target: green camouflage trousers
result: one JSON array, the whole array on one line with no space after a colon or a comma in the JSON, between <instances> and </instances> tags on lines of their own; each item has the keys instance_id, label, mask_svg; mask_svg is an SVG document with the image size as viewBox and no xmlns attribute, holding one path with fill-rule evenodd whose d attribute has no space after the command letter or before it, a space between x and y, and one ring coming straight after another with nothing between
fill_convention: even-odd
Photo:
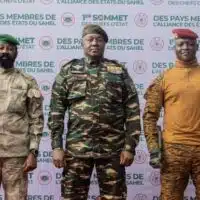
<instances>
[{"instance_id":1,"label":"green camouflage trousers","mask_svg":"<svg viewBox=\"0 0 200 200\"><path fill-rule=\"evenodd\" d=\"M184 190L186 189L189 179L190 175L196 190L196 200L200 200L200 146L196 146L179 144L170 144L165 143L163 147L162 165L161 172L161 200L183 200L184 198Z\"/></svg>"},{"instance_id":2,"label":"green camouflage trousers","mask_svg":"<svg viewBox=\"0 0 200 200\"><path fill-rule=\"evenodd\" d=\"M90 180L94 165L96 167L97 177L99 185L100 191L100 196L107 200L126 200L127 190L125 180L125 167L122 165L120 165L120 159L119 157L92 159L94 158L75 158L69 155L65 154L65 165L63 173L63 177L61 183L61 190L62 196L64 200L87 200L88 193L90 184Z\"/></svg>"},{"instance_id":3,"label":"green camouflage trousers","mask_svg":"<svg viewBox=\"0 0 200 200\"><path fill-rule=\"evenodd\" d=\"M2 183L5 195L5 200L26 200L27 196L28 180L27 173L24 173L23 170L23 165L25 161L26 158L22 157L18 157L20 158L0 158L0 184Z\"/></svg>"}]
</instances>

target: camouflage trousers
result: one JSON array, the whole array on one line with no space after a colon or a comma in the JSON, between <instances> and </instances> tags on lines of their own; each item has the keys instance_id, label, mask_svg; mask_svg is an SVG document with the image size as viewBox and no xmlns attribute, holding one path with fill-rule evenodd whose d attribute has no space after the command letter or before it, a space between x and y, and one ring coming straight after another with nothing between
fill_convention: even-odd
<instances>
[{"instance_id":1,"label":"camouflage trousers","mask_svg":"<svg viewBox=\"0 0 200 200\"><path fill-rule=\"evenodd\" d=\"M26 200L27 194L28 180L27 175L28 174L23 172L23 165L25 161L26 158L22 157L18 157L20 158L0 158L0 185L2 182L2 185L4 190L5 198L3 199L8 200Z\"/></svg>"},{"instance_id":2,"label":"camouflage trousers","mask_svg":"<svg viewBox=\"0 0 200 200\"><path fill-rule=\"evenodd\" d=\"M100 195L102 199L111 200L125 200L126 198L127 191L125 179L125 167L120 164L120 158L118 157L106 158L108 159L101 158L97 159L89 158L76 158L69 155L65 153L65 166L63 172L63 177L61 183L61 190L62 196L64 200L87 200L88 193L90 184L90 180L94 165L96 167L97 177L99 185L100 191Z\"/></svg>"},{"instance_id":3,"label":"camouflage trousers","mask_svg":"<svg viewBox=\"0 0 200 200\"><path fill-rule=\"evenodd\" d=\"M184 198L184 190L186 189L189 179L190 175L196 190L196 200L200 200L200 146L195 146L179 144L170 144L165 143L163 147L162 165L161 172L161 200L183 200Z\"/></svg>"}]
</instances>

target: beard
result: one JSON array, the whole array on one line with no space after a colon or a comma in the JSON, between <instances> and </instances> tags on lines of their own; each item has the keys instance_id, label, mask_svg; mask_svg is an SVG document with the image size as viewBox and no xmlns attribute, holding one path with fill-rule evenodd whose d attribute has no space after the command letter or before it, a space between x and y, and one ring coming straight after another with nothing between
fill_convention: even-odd
<instances>
[{"instance_id":1,"label":"beard","mask_svg":"<svg viewBox=\"0 0 200 200\"><path fill-rule=\"evenodd\" d=\"M0 53L0 67L6 69L13 68L13 66L15 59L14 59L9 55L11 54L5 53Z\"/></svg>"}]
</instances>

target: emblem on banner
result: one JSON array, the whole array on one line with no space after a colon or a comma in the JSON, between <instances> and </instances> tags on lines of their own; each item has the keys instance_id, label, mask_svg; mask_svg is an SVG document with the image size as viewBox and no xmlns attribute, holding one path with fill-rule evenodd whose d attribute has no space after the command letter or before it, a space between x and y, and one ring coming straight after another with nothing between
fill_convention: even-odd
<instances>
[{"instance_id":1,"label":"emblem on banner","mask_svg":"<svg viewBox=\"0 0 200 200\"><path fill-rule=\"evenodd\" d=\"M53 41L51 37L49 36L44 36L40 38L39 43L40 47L45 50L48 50L52 48L53 46Z\"/></svg>"},{"instance_id":2,"label":"emblem on banner","mask_svg":"<svg viewBox=\"0 0 200 200\"><path fill-rule=\"evenodd\" d=\"M148 23L148 16L144 13L138 13L135 17L134 22L135 20L135 24L139 27L145 27Z\"/></svg>"},{"instance_id":3,"label":"emblem on banner","mask_svg":"<svg viewBox=\"0 0 200 200\"><path fill-rule=\"evenodd\" d=\"M150 47L151 45L152 50L157 51L161 51L163 49L164 45L164 41L159 37L156 37L152 38L152 39L150 43Z\"/></svg>"},{"instance_id":4,"label":"emblem on banner","mask_svg":"<svg viewBox=\"0 0 200 200\"><path fill-rule=\"evenodd\" d=\"M46 141L50 140L49 132L47 131L43 131L41 139L42 141Z\"/></svg>"},{"instance_id":5,"label":"emblem on banner","mask_svg":"<svg viewBox=\"0 0 200 200\"><path fill-rule=\"evenodd\" d=\"M134 158L134 162L137 164L142 164L146 161L147 157L146 153L142 150L138 150L137 149L136 154Z\"/></svg>"},{"instance_id":6,"label":"emblem on banner","mask_svg":"<svg viewBox=\"0 0 200 200\"><path fill-rule=\"evenodd\" d=\"M147 63L145 61L141 60L136 60L133 64L133 68L134 72L138 74L142 74L146 72L147 68Z\"/></svg>"},{"instance_id":7,"label":"emblem on banner","mask_svg":"<svg viewBox=\"0 0 200 200\"><path fill-rule=\"evenodd\" d=\"M51 90L51 86L52 86L51 82L44 80L45 81L41 81L39 84L39 86L41 90L43 96L46 95L50 94Z\"/></svg>"},{"instance_id":8,"label":"emblem on banner","mask_svg":"<svg viewBox=\"0 0 200 200\"><path fill-rule=\"evenodd\" d=\"M159 186L160 184L160 172L158 171L153 171L151 174L149 179L152 185L155 186Z\"/></svg>"},{"instance_id":9,"label":"emblem on banner","mask_svg":"<svg viewBox=\"0 0 200 200\"><path fill-rule=\"evenodd\" d=\"M38 180L39 184L44 185L48 185L52 180L52 176L50 172L48 171L40 171L38 174Z\"/></svg>"},{"instance_id":10,"label":"emblem on banner","mask_svg":"<svg viewBox=\"0 0 200 200\"><path fill-rule=\"evenodd\" d=\"M138 195L137 193L133 200L147 200L147 196L144 194L139 193Z\"/></svg>"},{"instance_id":11,"label":"emblem on banner","mask_svg":"<svg viewBox=\"0 0 200 200\"><path fill-rule=\"evenodd\" d=\"M70 26L74 25L75 21L75 16L71 13L68 12L64 13L61 17L61 23L65 26Z\"/></svg>"},{"instance_id":12,"label":"emblem on banner","mask_svg":"<svg viewBox=\"0 0 200 200\"><path fill-rule=\"evenodd\" d=\"M164 1L165 0L149 0L153 3L151 4L157 5L161 5Z\"/></svg>"},{"instance_id":13,"label":"emblem on banner","mask_svg":"<svg viewBox=\"0 0 200 200\"><path fill-rule=\"evenodd\" d=\"M54 1L52 0L40 0L41 2L42 3L48 5L46 4L50 4Z\"/></svg>"}]
</instances>

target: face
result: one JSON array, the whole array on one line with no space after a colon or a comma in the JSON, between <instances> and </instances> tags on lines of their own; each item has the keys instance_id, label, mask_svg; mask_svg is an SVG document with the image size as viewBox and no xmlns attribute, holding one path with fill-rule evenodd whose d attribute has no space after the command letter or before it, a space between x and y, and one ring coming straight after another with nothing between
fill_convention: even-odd
<instances>
[{"instance_id":1,"label":"face","mask_svg":"<svg viewBox=\"0 0 200 200\"><path fill-rule=\"evenodd\" d=\"M1 43L0 41L0 67L5 68L12 68L17 55L17 50L16 46L15 46L11 44L5 43Z\"/></svg>"},{"instance_id":2,"label":"face","mask_svg":"<svg viewBox=\"0 0 200 200\"><path fill-rule=\"evenodd\" d=\"M83 44L84 54L89 57L95 59L97 59L103 56L105 48L105 46L106 42L105 42L103 37L99 34L87 34L83 39Z\"/></svg>"},{"instance_id":3,"label":"face","mask_svg":"<svg viewBox=\"0 0 200 200\"><path fill-rule=\"evenodd\" d=\"M175 47L176 55L178 59L185 62L189 62L195 59L196 57L196 53L198 49L198 46L196 40L191 39L187 38L179 38L177 39L176 40Z\"/></svg>"}]
</instances>

